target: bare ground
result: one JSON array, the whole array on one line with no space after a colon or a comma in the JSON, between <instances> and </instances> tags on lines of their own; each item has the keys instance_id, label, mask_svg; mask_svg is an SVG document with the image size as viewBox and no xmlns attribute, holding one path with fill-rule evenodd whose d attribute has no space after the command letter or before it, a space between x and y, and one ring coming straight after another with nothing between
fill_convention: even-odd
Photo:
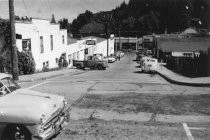
<instances>
[{"instance_id":1,"label":"bare ground","mask_svg":"<svg viewBox=\"0 0 210 140\"><path fill-rule=\"evenodd\" d=\"M168 124L148 123L150 122L144 123L121 121L114 120L112 121L107 121L94 119L92 120L88 119L86 120L82 120L74 121L72 120L65 130L55 139L58 140L112 140L140 140L138 139L145 140L184 140L186 139L186 135L181 126L181 125Z\"/></svg>"},{"instance_id":2,"label":"bare ground","mask_svg":"<svg viewBox=\"0 0 210 140\"><path fill-rule=\"evenodd\" d=\"M171 115L185 115L206 116L210 115L210 95L205 94L201 95L171 95L151 94L147 94L128 93L124 94L112 94L106 95L88 94L81 100L73 105L73 107L83 110L103 110L109 112L116 112L123 115L130 114L137 114L141 112L152 113L151 117L158 114ZM158 122L149 118L149 121L141 122L130 120L121 120L117 119L113 120L98 119L89 113L89 116L84 117L84 119L77 119L71 120L68 126L54 140L110 140L108 139L117 140L170 140L186 140L188 139L181 123L174 123ZM192 130L192 134L196 140L206 140L210 139L210 123L199 124L195 123L189 124L193 127L203 127L205 130ZM79 115L83 115L82 113Z\"/></svg>"},{"instance_id":3,"label":"bare ground","mask_svg":"<svg viewBox=\"0 0 210 140\"><path fill-rule=\"evenodd\" d=\"M112 94L106 95L88 94L78 103L73 105L74 107L85 108L97 109L108 110L116 111L120 113L127 113L132 112L136 113L141 112L145 112L158 114L175 115L210 115L210 95L206 94L198 95L163 95L155 93L156 94L148 94L126 93L124 94Z\"/></svg>"}]
</instances>

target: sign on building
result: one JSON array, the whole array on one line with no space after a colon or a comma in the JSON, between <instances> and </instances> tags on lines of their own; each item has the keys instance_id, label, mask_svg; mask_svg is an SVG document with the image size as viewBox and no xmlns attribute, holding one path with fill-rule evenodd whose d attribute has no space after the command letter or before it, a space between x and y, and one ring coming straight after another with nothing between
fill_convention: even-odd
<instances>
[{"instance_id":1,"label":"sign on building","mask_svg":"<svg viewBox=\"0 0 210 140\"><path fill-rule=\"evenodd\" d=\"M86 45L95 45L96 43L96 41L94 40L86 40Z\"/></svg>"},{"instance_id":2,"label":"sign on building","mask_svg":"<svg viewBox=\"0 0 210 140\"><path fill-rule=\"evenodd\" d=\"M88 53L88 49L89 48L85 49L85 55L89 54Z\"/></svg>"},{"instance_id":3,"label":"sign on building","mask_svg":"<svg viewBox=\"0 0 210 140\"><path fill-rule=\"evenodd\" d=\"M23 39L22 42L22 50L27 51L31 51L31 39Z\"/></svg>"}]
</instances>

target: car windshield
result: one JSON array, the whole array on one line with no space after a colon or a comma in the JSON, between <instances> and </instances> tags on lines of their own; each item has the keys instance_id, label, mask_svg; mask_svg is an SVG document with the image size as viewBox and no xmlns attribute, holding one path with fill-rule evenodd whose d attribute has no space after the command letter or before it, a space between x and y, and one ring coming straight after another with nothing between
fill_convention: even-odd
<instances>
[{"instance_id":1,"label":"car windshield","mask_svg":"<svg viewBox=\"0 0 210 140\"><path fill-rule=\"evenodd\" d=\"M20 88L20 87L16 82L11 79L13 78L7 77L2 79L1 78L0 85L0 96L3 96L12 92Z\"/></svg>"}]
</instances>

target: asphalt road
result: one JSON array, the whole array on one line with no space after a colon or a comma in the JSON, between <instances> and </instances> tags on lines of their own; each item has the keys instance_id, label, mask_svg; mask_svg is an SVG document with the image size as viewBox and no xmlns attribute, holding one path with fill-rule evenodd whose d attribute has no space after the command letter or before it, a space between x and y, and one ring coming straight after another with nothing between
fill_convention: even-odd
<instances>
[{"instance_id":1,"label":"asphalt road","mask_svg":"<svg viewBox=\"0 0 210 140\"><path fill-rule=\"evenodd\" d=\"M203 99L200 95L209 95L210 91L210 88L190 87L171 84L158 75L154 74L148 74L139 72L138 65L134 60L135 58L135 53L131 53L125 55L121 60L114 63L109 64L109 68L105 70L80 70L67 74L63 76L43 81L39 81L28 83L24 83L22 86L26 88L33 86L32 90L53 94L63 95L69 99L69 103L79 103L76 108L99 110L111 111L130 114L130 112L134 113L145 112L149 113L149 117L147 122L152 120L152 119L157 113L169 115L209 115L210 113L209 108L210 104L208 100ZM192 137L187 135L186 130L180 122L182 121L172 122L175 126L171 127L170 125L158 124L161 128L160 132L153 132L160 137L157 139L189 139ZM208 124L203 126L203 123L188 123L188 125L199 129L193 129L190 131L192 136L196 139L210 139L209 133L206 131L210 128ZM137 124L138 127L142 126L139 131L150 131L154 129L150 126L157 127L157 124L150 124L149 129L147 124ZM144 133L148 136L143 136L127 137L130 139L151 139L151 133ZM137 109L132 103L136 97L140 98L136 104L141 107ZM209 106L194 104L195 99L201 99L195 101L207 104ZM121 99L126 95L130 95L126 99L132 98L129 101ZM57 139L68 139L70 138L62 135ZM84 138L76 136L69 139L82 139ZM100 136L94 139L108 139ZM111 99L112 96L118 97L116 98L120 101ZM99 100L97 105L96 101L100 98L98 97L103 97L103 100ZM130 128L130 130L136 130L136 123L134 127ZM114 139L123 139L123 135ZM189 108L195 108L197 106L201 107L193 110ZM158 102L164 97L164 102ZM139 102L144 102L144 104L139 105ZM74 128L69 126L69 130ZM145 95L143 96L135 96L137 95ZM185 95L184 99L182 102L183 96ZM122 100L123 104L119 104ZM104 106L103 102L107 102ZM200 112L200 110L204 110L204 112ZM107 103L110 104L107 108ZM120 125L127 126L125 125L121 123ZM141 130L143 126L145 129ZM84 98L86 102L83 102ZM91 101L92 98L95 101ZM113 107L112 103L115 103ZM165 107L169 105L169 108ZM168 130L171 130L169 134ZM92 140L92 137L88 138ZM141 118L139 121L142 122ZM102 119L107 119L102 117ZM169 103L173 102L173 104ZM123 119L127 119L130 117ZM130 134L126 134L126 136ZM121 119L123 118L116 118Z\"/></svg>"}]
</instances>

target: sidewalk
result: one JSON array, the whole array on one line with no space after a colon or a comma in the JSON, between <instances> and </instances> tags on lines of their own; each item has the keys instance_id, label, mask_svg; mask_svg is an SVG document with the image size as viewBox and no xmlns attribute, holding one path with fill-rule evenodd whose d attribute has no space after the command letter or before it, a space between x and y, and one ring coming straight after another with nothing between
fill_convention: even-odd
<instances>
[{"instance_id":1,"label":"sidewalk","mask_svg":"<svg viewBox=\"0 0 210 140\"><path fill-rule=\"evenodd\" d=\"M39 80L44 80L55 77L61 76L66 74L69 73L77 71L77 69L71 68L66 68L64 69L58 70L46 72L42 72L29 75L23 75L19 76L19 81L17 82L29 82Z\"/></svg>"},{"instance_id":2,"label":"sidewalk","mask_svg":"<svg viewBox=\"0 0 210 140\"><path fill-rule=\"evenodd\" d=\"M191 78L180 75L168 69L164 66L159 65L158 70L157 69L158 74L164 78L171 83L176 84L182 85L193 86L206 87L210 87L210 76L208 77Z\"/></svg>"}]
</instances>

